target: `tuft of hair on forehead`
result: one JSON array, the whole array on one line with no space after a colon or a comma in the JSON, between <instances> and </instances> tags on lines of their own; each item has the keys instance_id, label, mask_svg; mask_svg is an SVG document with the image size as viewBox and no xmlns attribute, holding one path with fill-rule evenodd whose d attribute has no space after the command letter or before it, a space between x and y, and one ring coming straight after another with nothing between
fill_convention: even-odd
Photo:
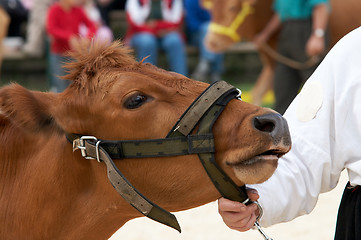
<instances>
[{"instance_id":1,"label":"tuft of hair on forehead","mask_svg":"<svg viewBox=\"0 0 361 240\"><path fill-rule=\"evenodd\" d=\"M133 51L118 40L110 44L94 40L90 41L84 40L78 45L76 49L69 52L67 54L69 61L64 64L67 74L63 78L71 81L80 89L86 89L88 91L108 84L104 75L100 76L98 75L112 69L116 69L120 71L125 71L132 68L139 68L140 64L135 59L133 55Z\"/></svg>"}]
</instances>

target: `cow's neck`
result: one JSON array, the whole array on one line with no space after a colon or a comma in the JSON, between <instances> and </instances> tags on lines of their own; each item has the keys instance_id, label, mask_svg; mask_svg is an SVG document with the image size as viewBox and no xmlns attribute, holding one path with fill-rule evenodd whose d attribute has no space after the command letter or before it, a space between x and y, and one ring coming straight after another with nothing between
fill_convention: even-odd
<instances>
[{"instance_id":1,"label":"cow's neck","mask_svg":"<svg viewBox=\"0 0 361 240\"><path fill-rule=\"evenodd\" d=\"M8 224L0 224L0 232L9 239L106 239L128 220L136 217L138 213L117 195L108 182L105 167L93 161L86 160L77 153L72 152L71 144L66 141L65 137L57 134L49 136L40 136L35 139L13 135L13 141L8 143L6 151L1 153L0 198L0 221ZM114 192L114 196L109 196L109 188Z\"/></svg>"}]
</instances>

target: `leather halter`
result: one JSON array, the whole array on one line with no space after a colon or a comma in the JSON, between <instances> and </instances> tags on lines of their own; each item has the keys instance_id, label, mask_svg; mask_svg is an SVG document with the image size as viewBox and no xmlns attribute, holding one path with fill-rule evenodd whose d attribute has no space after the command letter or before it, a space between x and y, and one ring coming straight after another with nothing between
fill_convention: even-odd
<instances>
[{"instance_id":1,"label":"leather halter","mask_svg":"<svg viewBox=\"0 0 361 240\"><path fill-rule=\"evenodd\" d=\"M229 26L225 26L217 23L211 22L209 26L209 30L212 32L230 37L234 42L238 42L241 40L241 36L237 33L237 30L241 24L245 21L246 17L254 12L254 9L251 4L247 1L246 1L242 4L242 8L233 21Z\"/></svg>"},{"instance_id":2,"label":"leather halter","mask_svg":"<svg viewBox=\"0 0 361 240\"><path fill-rule=\"evenodd\" d=\"M165 210L153 203L144 196L136 189L131 184L118 169L112 159L161 157L194 154L198 155L207 173L217 189L223 197L246 204L251 202L248 198L244 186L238 187L224 172L217 164L214 157L215 148L212 128L215 122L229 101L239 98L240 91L228 83L223 81L217 82L210 86L194 101L177 122L168 134L166 138L158 139L117 141L101 140L91 136L85 136L78 134L67 134L67 139L73 143L73 151L80 149L83 157L90 159L95 159L106 164L107 168L108 177L111 183L116 190L124 199L145 216L176 229L180 232L181 230L178 222L174 215ZM191 134L197 124L199 128L195 134Z\"/></svg>"}]
</instances>

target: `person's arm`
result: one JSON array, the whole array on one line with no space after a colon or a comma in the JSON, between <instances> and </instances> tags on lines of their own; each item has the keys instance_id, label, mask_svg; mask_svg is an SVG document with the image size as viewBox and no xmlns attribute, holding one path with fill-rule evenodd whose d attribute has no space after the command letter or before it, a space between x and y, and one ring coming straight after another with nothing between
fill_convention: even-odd
<instances>
[{"instance_id":1,"label":"person's arm","mask_svg":"<svg viewBox=\"0 0 361 240\"><path fill-rule=\"evenodd\" d=\"M325 144L314 144L306 140L315 135L321 136L321 131L328 133L327 129L317 125L311 128L302 128L302 132L305 132L305 137L294 134L295 131L301 131L301 128L294 127L289 116L287 119L290 125L290 129L292 141L292 150L280 159L276 171L272 177L263 184L254 185L250 185L251 188L257 189L259 196L259 202L263 209L263 215L260 221L262 225L266 227L274 224L292 220L296 217L311 212L315 205L323 185L331 186L327 190L333 188L336 184L338 180L330 177L330 154L326 153L331 149ZM257 215L251 207L247 205L247 210L241 211L235 207L231 209L223 202L219 201L219 211L226 225L233 229L244 231L248 230L253 224L255 219L251 215ZM329 136L324 135L322 141L326 143L330 142ZM249 219L250 222L240 221L242 219ZM228 211L227 215L223 211ZM287 113L290 114L290 108ZM296 114L294 111L291 115Z\"/></svg>"},{"instance_id":2,"label":"person's arm","mask_svg":"<svg viewBox=\"0 0 361 240\"><path fill-rule=\"evenodd\" d=\"M316 5L313 9L312 20L312 32L306 46L306 51L307 55L312 56L320 55L320 54L324 53L326 49L325 42L325 34L328 23L329 15L329 8L327 4L318 4L320 5Z\"/></svg>"},{"instance_id":3,"label":"person's arm","mask_svg":"<svg viewBox=\"0 0 361 240\"><path fill-rule=\"evenodd\" d=\"M281 25L281 21L280 16L276 13L274 13L274 14L263 30L254 37L253 41L257 48L260 48L263 44L267 42L270 37L279 29Z\"/></svg>"},{"instance_id":4,"label":"person's arm","mask_svg":"<svg viewBox=\"0 0 361 240\"><path fill-rule=\"evenodd\" d=\"M334 127L332 121L334 94L333 90L332 77L328 76L329 67L324 66L316 70L311 79L307 81L301 92L296 98L286 112L285 117L288 121L292 142L292 147L291 151L279 159L278 167L272 177L263 184L255 185L251 185L250 187L257 189L260 197L259 202L264 211L263 217L259 220L263 226L269 226L274 224L291 220L298 216L311 212L317 202L318 196L321 192L329 190L336 186L337 181L342 169L338 168L334 169L335 165L331 161L335 144L334 139L330 134ZM227 225L234 220L234 217L228 217L225 221ZM308 115L307 111L313 109L315 114ZM238 213L243 218L247 217L242 213Z\"/></svg>"},{"instance_id":5,"label":"person's arm","mask_svg":"<svg viewBox=\"0 0 361 240\"><path fill-rule=\"evenodd\" d=\"M274 224L288 221L312 211L320 193L329 191L336 186L342 170L346 168L352 185L361 185L360 169L361 170L359 144L361 140L361 130L360 126L361 120L361 83L359 79L361 71L357 64L361 61L361 48L359 44L361 40L361 27L346 36L336 44L310 78L305 84L302 90L289 107L285 114L291 134L292 144L292 150L279 160L279 164L273 176L263 184L249 186L257 189L260 197L259 202L265 212L259 222L264 226L269 226ZM231 209L235 214L223 214L224 209L231 211L219 203L220 212L226 224L230 225L238 219L243 219L250 216L249 211L240 212L239 210Z\"/></svg>"}]
</instances>

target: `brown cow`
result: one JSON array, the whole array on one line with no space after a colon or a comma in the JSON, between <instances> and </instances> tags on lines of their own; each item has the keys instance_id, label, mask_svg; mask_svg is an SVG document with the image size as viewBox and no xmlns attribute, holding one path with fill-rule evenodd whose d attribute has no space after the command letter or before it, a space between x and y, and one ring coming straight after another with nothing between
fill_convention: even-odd
<instances>
[{"instance_id":1,"label":"brown cow","mask_svg":"<svg viewBox=\"0 0 361 240\"><path fill-rule=\"evenodd\" d=\"M2 239L107 239L120 227L128 221L142 215L117 194L107 178L107 170L105 164L83 158L79 151L72 152L72 144L66 139L66 133L78 133L90 135L109 140L153 139L165 137L177 120L188 107L206 88L208 84L197 82L175 73L164 71L150 64L138 63L118 41L107 47L94 43L89 48L84 45L71 55L74 61L68 65L69 73L66 78L72 80L72 84L61 94L30 91L15 84L0 89L0 234ZM277 159L290 149L289 133L284 119L272 111L232 99L227 105L213 127L216 153L215 158L218 164L238 186L248 183L259 183L270 177L277 165ZM184 156L124 159L115 161L116 165L133 185L147 197L169 211L179 211L195 207L215 200L221 196L205 173L197 154Z\"/></svg>"},{"instance_id":2,"label":"brown cow","mask_svg":"<svg viewBox=\"0 0 361 240\"><path fill-rule=\"evenodd\" d=\"M272 7L273 0L211 0L213 5L211 9L212 13L212 22L228 28L233 23L237 15L243 12L244 3L248 3L252 6L252 10L246 15L245 20L236 25L235 34L239 37L233 38L229 35L218 33L220 32L209 31L206 40L206 44L209 49L218 52L223 51L241 39L252 41L255 35L263 29L273 14ZM361 14L360 16L361 6L359 0L350 0L346 1L336 0L330 0L331 4L331 11L329 24L330 34L330 48L342 37L355 28L361 26ZM262 72L257 80L253 90L253 102L258 105L261 103L261 97L273 86L273 72L275 64L275 59L269 55L267 50L261 48L259 52L263 65ZM268 44L271 48L276 49L277 33L271 38L269 39Z\"/></svg>"}]
</instances>

